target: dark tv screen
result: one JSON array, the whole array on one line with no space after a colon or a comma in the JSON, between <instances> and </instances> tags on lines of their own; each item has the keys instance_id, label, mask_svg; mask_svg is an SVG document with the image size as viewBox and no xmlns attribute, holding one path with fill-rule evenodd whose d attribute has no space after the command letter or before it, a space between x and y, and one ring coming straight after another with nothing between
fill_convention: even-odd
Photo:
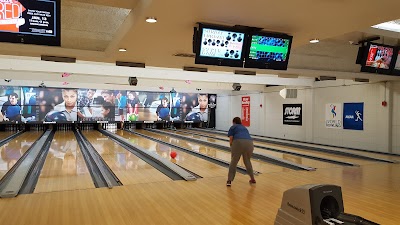
<instances>
[{"instance_id":1,"label":"dark tv screen","mask_svg":"<svg viewBox=\"0 0 400 225\"><path fill-rule=\"evenodd\" d=\"M281 34L250 34L250 42L248 46L247 53L245 59L245 67L250 68L271 69L282 70L286 70L289 58L292 40L292 37L287 35Z\"/></svg>"},{"instance_id":2,"label":"dark tv screen","mask_svg":"<svg viewBox=\"0 0 400 225\"><path fill-rule=\"evenodd\" d=\"M396 75L400 76L400 49L396 49L393 60L395 59L395 61L393 63L393 70L392 75Z\"/></svg>"},{"instance_id":3,"label":"dark tv screen","mask_svg":"<svg viewBox=\"0 0 400 225\"><path fill-rule=\"evenodd\" d=\"M214 26L209 26L200 24L199 29L197 40L197 47L195 63L198 64L215 65L226 66L241 67L243 63L243 50L246 37L245 32L238 31L233 28L229 28Z\"/></svg>"},{"instance_id":4,"label":"dark tv screen","mask_svg":"<svg viewBox=\"0 0 400 225\"><path fill-rule=\"evenodd\" d=\"M56 46L60 46L60 7L61 3L60 0L21 0L17 1L13 0L0 0L0 41L3 42L19 43L43 45Z\"/></svg>"}]
</instances>

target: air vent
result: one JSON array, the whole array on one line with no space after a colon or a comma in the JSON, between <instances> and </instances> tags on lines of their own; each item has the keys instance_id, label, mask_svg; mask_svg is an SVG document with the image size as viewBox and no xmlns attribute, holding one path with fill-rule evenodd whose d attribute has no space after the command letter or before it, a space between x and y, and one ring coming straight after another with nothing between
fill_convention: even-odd
<instances>
[{"instance_id":1,"label":"air vent","mask_svg":"<svg viewBox=\"0 0 400 225\"><path fill-rule=\"evenodd\" d=\"M332 80L336 80L336 77L330 76L320 76L319 80L321 81Z\"/></svg>"},{"instance_id":2,"label":"air vent","mask_svg":"<svg viewBox=\"0 0 400 225\"><path fill-rule=\"evenodd\" d=\"M290 74L286 73L284 74L278 74L278 77L281 78L298 78L298 74Z\"/></svg>"},{"instance_id":3,"label":"air vent","mask_svg":"<svg viewBox=\"0 0 400 225\"><path fill-rule=\"evenodd\" d=\"M116 61L116 65L118 66L133 67L145 68L145 63L144 63L128 62Z\"/></svg>"},{"instance_id":4,"label":"air vent","mask_svg":"<svg viewBox=\"0 0 400 225\"><path fill-rule=\"evenodd\" d=\"M195 54L183 53L176 53L178 54L174 54L173 56L182 57L191 58L195 58Z\"/></svg>"},{"instance_id":5,"label":"air vent","mask_svg":"<svg viewBox=\"0 0 400 225\"><path fill-rule=\"evenodd\" d=\"M357 82L369 82L369 79L361 78L354 78L354 81Z\"/></svg>"},{"instance_id":6,"label":"air vent","mask_svg":"<svg viewBox=\"0 0 400 225\"><path fill-rule=\"evenodd\" d=\"M289 89L283 88L285 89L282 89L279 93L281 97L285 99L288 98L297 98L297 89Z\"/></svg>"},{"instance_id":7,"label":"air vent","mask_svg":"<svg viewBox=\"0 0 400 225\"><path fill-rule=\"evenodd\" d=\"M42 61L48 61L59 62L70 63L74 63L76 62L76 58L67 57L51 56L42 55L41 58Z\"/></svg>"},{"instance_id":8,"label":"air vent","mask_svg":"<svg viewBox=\"0 0 400 225\"><path fill-rule=\"evenodd\" d=\"M187 71L202 72L208 72L208 69L206 68L192 67L183 67L183 70Z\"/></svg>"},{"instance_id":9,"label":"air vent","mask_svg":"<svg viewBox=\"0 0 400 225\"><path fill-rule=\"evenodd\" d=\"M235 69L234 74L247 75L256 75L256 72L254 71L248 71L240 70L236 70Z\"/></svg>"}]
</instances>

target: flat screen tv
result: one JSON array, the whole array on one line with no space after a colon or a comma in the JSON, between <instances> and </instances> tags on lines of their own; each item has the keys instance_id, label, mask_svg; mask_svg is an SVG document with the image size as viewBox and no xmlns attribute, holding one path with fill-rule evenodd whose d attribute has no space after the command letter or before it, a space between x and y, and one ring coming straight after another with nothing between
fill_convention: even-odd
<instances>
[{"instance_id":1,"label":"flat screen tv","mask_svg":"<svg viewBox=\"0 0 400 225\"><path fill-rule=\"evenodd\" d=\"M394 47L382 44L368 43L365 49L364 58L362 62L361 72L366 72L384 74L390 74L391 70L391 65L394 51Z\"/></svg>"},{"instance_id":2,"label":"flat screen tv","mask_svg":"<svg viewBox=\"0 0 400 225\"><path fill-rule=\"evenodd\" d=\"M61 0L0 0L0 41L5 42L31 44L55 46L60 46L60 14Z\"/></svg>"},{"instance_id":3,"label":"flat screen tv","mask_svg":"<svg viewBox=\"0 0 400 225\"><path fill-rule=\"evenodd\" d=\"M215 65L221 66L242 67L243 65L243 49L245 44L246 38L246 33L237 29L230 27L226 27L213 25L199 24L199 29L196 36L196 55L195 62L196 64Z\"/></svg>"},{"instance_id":4,"label":"flat screen tv","mask_svg":"<svg viewBox=\"0 0 400 225\"><path fill-rule=\"evenodd\" d=\"M249 35L249 43L247 46L245 58L245 67L248 68L273 69L276 70L286 70L288 64L291 46L293 37L289 35L285 34L269 33L254 33Z\"/></svg>"},{"instance_id":5,"label":"flat screen tv","mask_svg":"<svg viewBox=\"0 0 400 225\"><path fill-rule=\"evenodd\" d=\"M400 48L398 48L395 50L395 54L392 60L393 60L393 70L392 75L395 75L400 76Z\"/></svg>"}]
</instances>

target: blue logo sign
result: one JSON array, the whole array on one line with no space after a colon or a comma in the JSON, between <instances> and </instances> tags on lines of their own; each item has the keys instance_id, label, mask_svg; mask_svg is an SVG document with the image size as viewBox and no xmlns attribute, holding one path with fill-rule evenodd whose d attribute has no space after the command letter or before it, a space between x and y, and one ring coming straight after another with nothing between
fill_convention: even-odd
<instances>
[{"instance_id":1,"label":"blue logo sign","mask_svg":"<svg viewBox=\"0 0 400 225\"><path fill-rule=\"evenodd\" d=\"M344 103L343 116L343 128L346 129L359 130L363 130L363 126L364 114L363 110L364 108L364 103Z\"/></svg>"}]
</instances>

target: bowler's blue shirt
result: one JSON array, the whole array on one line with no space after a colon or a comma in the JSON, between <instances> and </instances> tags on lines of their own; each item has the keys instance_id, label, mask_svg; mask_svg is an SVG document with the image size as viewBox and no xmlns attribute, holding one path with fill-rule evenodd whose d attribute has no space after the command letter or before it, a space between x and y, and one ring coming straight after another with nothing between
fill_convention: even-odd
<instances>
[{"instance_id":1,"label":"bowler's blue shirt","mask_svg":"<svg viewBox=\"0 0 400 225\"><path fill-rule=\"evenodd\" d=\"M228 132L228 137L233 136L233 140L240 139L246 139L251 140L251 136L250 136L249 132L246 127L241 124L235 124L231 126Z\"/></svg>"}]
</instances>

